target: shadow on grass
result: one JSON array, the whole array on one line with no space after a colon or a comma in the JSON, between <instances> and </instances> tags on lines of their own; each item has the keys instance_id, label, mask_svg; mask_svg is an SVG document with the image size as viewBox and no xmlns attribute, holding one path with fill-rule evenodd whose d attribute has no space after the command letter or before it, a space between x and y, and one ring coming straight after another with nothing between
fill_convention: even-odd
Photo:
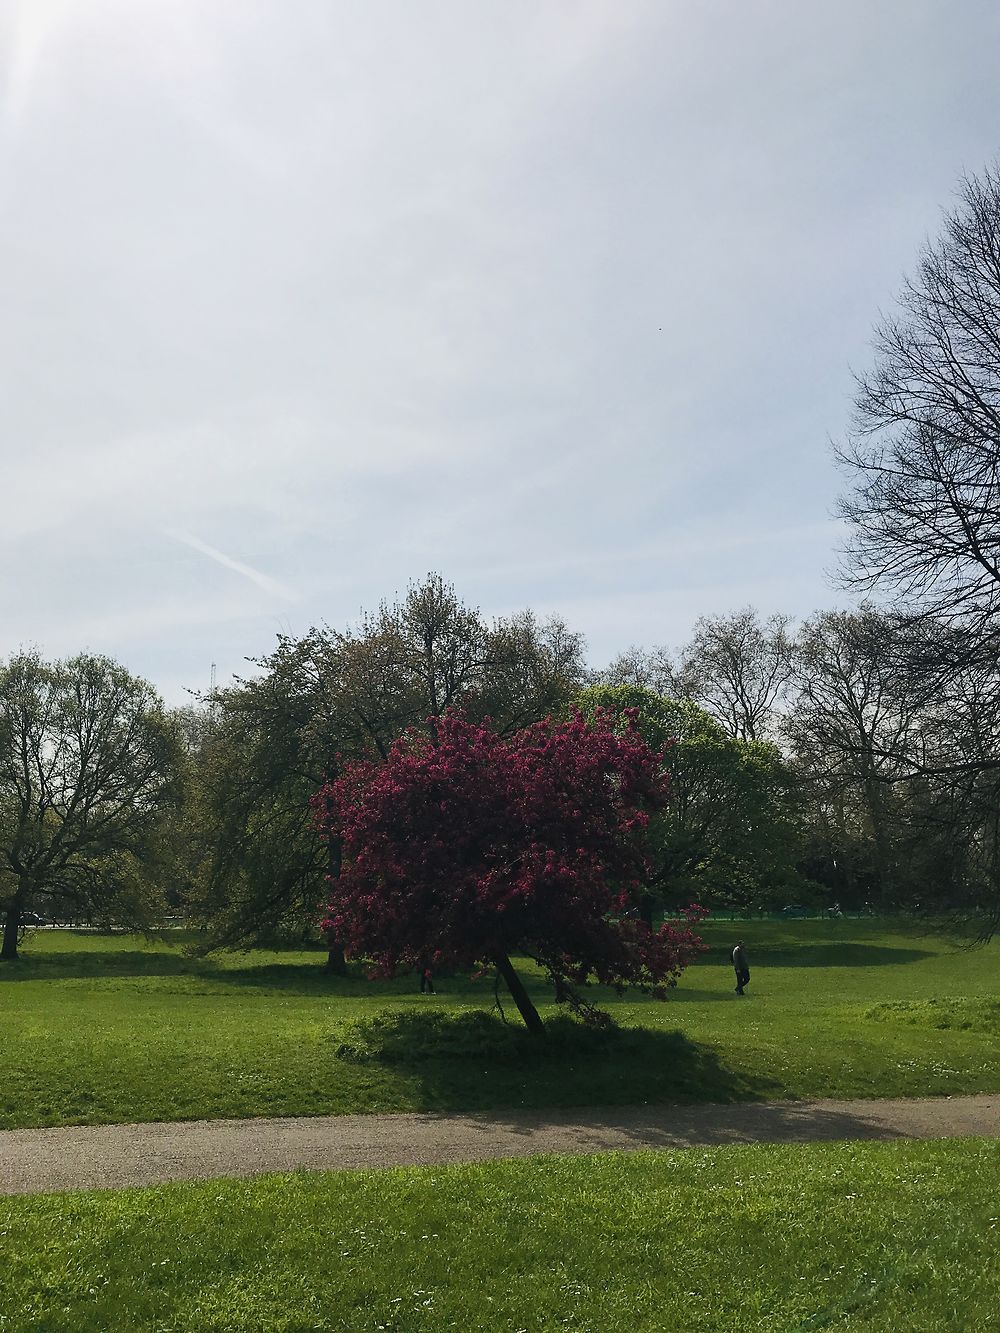
<instances>
[{"instance_id":1,"label":"shadow on grass","mask_svg":"<svg viewBox=\"0 0 1000 1333\"><path fill-rule=\"evenodd\" d=\"M394 979L372 979L364 962L350 962L346 977L325 970L325 950L306 955L308 961L234 965L234 955L197 956L180 950L151 949L83 950L70 948L23 951L17 960L0 963L0 981L49 982L92 980L96 983L142 979L184 979L209 985L221 992L244 990L303 997L401 1000L420 996L417 973L403 973ZM472 999L479 1003L492 988L492 981L457 975L442 979L443 999ZM551 991L539 977L525 980L539 1002L551 998Z\"/></svg>"},{"instance_id":2,"label":"shadow on grass","mask_svg":"<svg viewBox=\"0 0 1000 1333\"><path fill-rule=\"evenodd\" d=\"M820 968L843 967L877 967L915 962L935 955L934 951L910 947L897 948L881 945L852 942L802 942L784 945L746 944L751 966ZM700 960L700 964L710 963L730 965L730 953L713 949Z\"/></svg>"},{"instance_id":3,"label":"shadow on grass","mask_svg":"<svg viewBox=\"0 0 1000 1333\"><path fill-rule=\"evenodd\" d=\"M487 1011L424 1010L383 1011L374 1017L346 1025L337 1036L336 1058L350 1063L391 1068L404 1075L422 1110L472 1110L490 1107L525 1107L635 1104L641 1102L744 1102L766 1097L779 1087L777 1081L725 1066L714 1049L677 1032L642 1027L593 1029L563 1014L547 1020L545 1037L534 1037L515 1020L507 1023Z\"/></svg>"},{"instance_id":4,"label":"shadow on grass","mask_svg":"<svg viewBox=\"0 0 1000 1333\"><path fill-rule=\"evenodd\" d=\"M125 949L103 951L89 948L84 952L71 947L64 950L47 949L43 953L24 949L18 959L0 965L0 981L52 981L92 978L96 980L150 977L187 977L213 981L223 986L246 987L310 994L325 994L367 979L360 966L354 967L347 978L335 977L323 968L324 955L316 954L316 961L297 963L280 963L241 967L226 966L213 958L193 956L179 950Z\"/></svg>"},{"instance_id":5,"label":"shadow on grass","mask_svg":"<svg viewBox=\"0 0 1000 1333\"><path fill-rule=\"evenodd\" d=\"M530 1141L520 1152L592 1153L612 1150L711 1147L751 1143L811 1143L873 1140L882 1141L913 1137L914 1126L880 1110L878 1103L838 1106L766 1101L741 1106L712 1104L693 1106L662 1105L544 1110L471 1114L463 1122L483 1134L482 1156L491 1156L499 1133ZM544 1134L549 1140L554 1132L557 1140L530 1145ZM976 1132L976 1125L962 1124L959 1132Z\"/></svg>"},{"instance_id":6,"label":"shadow on grass","mask_svg":"<svg viewBox=\"0 0 1000 1333\"><path fill-rule=\"evenodd\" d=\"M325 970L325 950L302 954L304 960L239 964L235 954L198 956L179 948L95 949L93 932L79 933L87 948L72 947L77 933L66 931L67 948L24 949L17 960L0 964L0 981L54 982L92 979L96 982L142 978L184 978L212 984L223 990L230 988L280 993L287 996L343 997L400 1000L411 998L422 1003L417 972L403 972L393 979L372 979L364 962L351 962L345 978ZM474 977L462 972L436 976L440 1001L482 1003L493 990L492 974ZM519 975L536 1004L545 1006L553 1000L553 988L540 973L521 966ZM686 990L671 989L668 1002L695 1000L731 1000L730 989ZM614 1008L620 1000L612 990L596 986L588 988L588 995L601 1006ZM649 998L636 991L626 997L634 1002Z\"/></svg>"},{"instance_id":7,"label":"shadow on grass","mask_svg":"<svg viewBox=\"0 0 1000 1333\"><path fill-rule=\"evenodd\" d=\"M34 952L30 946L23 948L18 958L0 965L0 980L21 981L39 981L68 979L140 976L209 976L217 973L216 969L200 960L192 960L182 954L139 950L80 951L72 948Z\"/></svg>"},{"instance_id":8,"label":"shadow on grass","mask_svg":"<svg viewBox=\"0 0 1000 1333\"><path fill-rule=\"evenodd\" d=\"M728 979L722 984L709 989L704 989L688 986L685 978L678 986L670 990L666 1002L668 1006L686 1003L733 1003L734 986ZM647 994L637 991L626 993L623 998L625 1003L632 1005L647 1004L653 1007L659 1007L662 1002ZM727 959L726 964L731 969Z\"/></svg>"}]
</instances>

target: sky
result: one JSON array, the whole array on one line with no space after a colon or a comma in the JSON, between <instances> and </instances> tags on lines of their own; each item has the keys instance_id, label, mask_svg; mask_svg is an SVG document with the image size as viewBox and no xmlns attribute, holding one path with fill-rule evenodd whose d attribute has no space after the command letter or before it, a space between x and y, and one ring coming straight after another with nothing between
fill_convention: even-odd
<instances>
[{"instance_id":1,"label":"sky","mask_svg":"<svg viewBox=\"0 0 1000 1333\"><path fill-rule=\"evenodd\" d=\"M977 171L1000 151L1000 7L992 0L726 0L0 0L0 658L32 644L49 656L105 652L156 683L170 703L246 670L281 634L346 623L435 569L489 617L525 608L563 615L600 666L631 644L682 644L697 617L753 606L798 617L847 600L835 584L838 479L829 446L849 429L854 374L870 365L872 328L951 202L962 171Z\"/></svg>"}]
</instances>

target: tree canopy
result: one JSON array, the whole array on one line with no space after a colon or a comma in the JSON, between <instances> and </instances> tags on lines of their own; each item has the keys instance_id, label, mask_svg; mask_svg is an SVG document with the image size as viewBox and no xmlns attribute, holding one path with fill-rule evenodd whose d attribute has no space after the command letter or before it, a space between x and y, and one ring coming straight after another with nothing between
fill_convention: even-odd
<instances>
[{"instance_id":1,"label":"tree canopy","mask_svg":"<svg viewBox=\"0 0 1000 1333\"><path fill-rule=\"evenodd\" d=\"M451 585L432 573L395 603L385 602L354 629L313 628L301 638L281 637L274 652L258 662L262 673L218 694L213 705L214 725L202 748L196 787L205 852L191 905L208 928L205 945L240 945L282 932L314 930L326 874L338 872L340 849L338 836L318 831L310 815L309 798L325 780L336 778L342 763L362 759L384 761L398 737L412 727L429 734L439 713L457 703L472 717L491 716L505 733L537 720L564 703L582 679L582 642L556 618L541 622L528 612L492 622L461 602ZM330 966L341 966L336 941L331 941Z\"/></svg>"},{"instance_id":2,"label":"tree canopy","mask_svg":"<svg viewBox=\"0 0 1000 1333\"><path fill-rule=\"evenodd\" d=\"M539 722L504 737L489 725L448 713L438 719L434 737L413 731L396 741L384 762L355 761L317 795L315 803L320 829L341 839L345 856L339 877L331 880L328 925L351 953L371 957L384 973L435 962L494 965L505 980L529 1029L542 1031L541 1021L509 959L514 951L535 959L554 985L557 996L594 1021L600 1016L578 989L589 979L620 987L637 984L661 996L698 951L695 909L684 923L651 931L631 910L646 879L645 834L651 813L666 801L665 780L656 757L634 729L618 732L598 721Z\"/></svg>"},{"instance_id":3,"label":"tree canopy","mask_svg":"<svg viewBox=\"0 0 1000 1333\"><path fill-rule=\"evenodd\" d=\"M792 778L776 746L767 742L739 740L728 734L719 722L690 700L665 698L639 686L594 685L581 693L579 703L588 717L603 715L621 725L632 719L646 743L656 752L669 785L670 799L651 819L648 840L651 870L647 889L668 905L694 898L707 905L729 908L767 903L802 890L795 862L799 851L799 827Z\"/></svg>"},{"instance_id":4,"label":"tree canopy","mask_svg":"<svg viewBox=\"0 0 1000 1333\"><path fill-rule=\"evenodd\" d=\"M151 686L105 657L81 655L64 662L48 663L32 652L16 656L0 668L0 905L3 911L3 958L16 957L20 916L30 903L69 907L89 918L143 920L159 898L156 884L157 840L163 817L179 796L180 744L178 732Z\"/></svg>"}]
</instances>

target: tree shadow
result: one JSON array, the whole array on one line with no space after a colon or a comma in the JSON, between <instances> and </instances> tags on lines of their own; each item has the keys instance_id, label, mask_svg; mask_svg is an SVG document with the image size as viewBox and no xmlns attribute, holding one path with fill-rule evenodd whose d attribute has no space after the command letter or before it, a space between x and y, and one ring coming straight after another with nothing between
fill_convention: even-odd
<instances>
[{"instance_id":1,"label":"tree shadow","mask_svg":"<svg viewBox=\"0 0 1000 1333\"><path fill-rule=\"evenodd\" d=\"M751 966L791 968L874 967L909 963L935 956L935 951L910 947L904 948L853 942L803 942L785 945L747 944ZM704 956L695 967L713 963L730 965L730 953L713 950Z\"/></svg>"},{"instance_id":2,"label":"tree shadow","mask_svg":"<svg viewBox=\"0 0 1000 1333\"><path fill-rule=\"evenodd\" d=\"M176 949L78 949L71 946L64 949L22 950L18 958L0 967L0 980L23 981L54 981L72 979L95 979L158 977L190 977L232 985L256 985L266 989L328 989L331 976L325 972L319 955L316 962L268 964L241 968L223 964L213 957L201 957ZM85 937L92 946L94 937L91 933ZM359 968L355 979L364 979Z\"/></svg>"},{"instance_id":3,"label":"tree shadow","mask_svg":"<svg viewBox=\"0 0 1000 1333\"><path fill-rule=\"evenodd\" d=\"M19 958L0 966L0 981L29 981L93 980L97 982L115 979L165 978L192 979L212 983L221 989L242 988L302 995L331 996L364 993L395 995L416 988L416 982L406 979L385 983L370 981L361 965L352 965L346 978L327 972L319 955L314 962L293 963L287 962L241 967L222 964L210 957L195 957L179 951L171 952L134 949L103 952L94 950L84 952L68 949L41 953L22 952Z\"/></svg>"},{"instance_id":4,"label":"tree shadow","mask_svg":"<svg viewBox=\"0 0 1000 1333\"><path fill-rule=\"evenodd\" d=\"M181 983L197 981L215 988L279 993L288 996L390 1000L419 999L416 973L403 974L393 979L372 979L364 962L351 962L346 978L325 970L325 953L317 949L271 962L240 962L232 955L195 955L171 938L166 943L172 947L94 948L100 937L89 931L65 931L66 947L53 947L50 937L44 949L25 948L18 960L0 964L0 981L20 981L176 979ZM930 950L851 942L783 942L779 945L750 945L751 969L786 968L877 967L907 963L934 956ZM666 1004L722 1003L732 1000L731 985L699 986L699 972L705 965L730 967L729 950L715 948L687 972L679 986L669 991ZM441 1001L488 1003L493 990L493 975L475 977L460 973L437 978ZM540 971L518 959L519 975L537 1005L549 1006L554 991ZM614 1013L622 999L608 988L595 985L586 987L587 998ZM628 1005L661 1004L641 992L629 991L623 998Z\"/></svg>"},{"instance_id":5,"label":"tree shadow","mask_svg":"<svg viewBox=\"0 0 1000 1333\"><path fill-rule=\"evenodd\" d=\"M392 1068L406 1077L409 1092L420 1109L448 1111L524 1107L562 1107L584 1105L630 1105L643 1102L744 1102L766 1097L780 1086L775 1080L726 1066L713 1046L693 1041L681 1032L642 1027L593 1029L563 1015L547 1020L545 1037L533 1037L518 1023L506 1023L495 1014L479 1011L408 1010L387 1012L351 1025L339 1035L336 1056L352 1062Z\"/></svg>"},{"instance_id":6,"label":"tree shadow","mask_svg":"<svg viewBox=\"0 0 1000 1333\"><path fill-rule=\"evenodd\" d=\"M193 979L219 987L334 999L340 997L398 1000L419 999L419 983L417 971L403 972L393 978L374 978L365 960L350 961L346 977L325 969L326 950L286 951L279 962L237 961L241 956L230 953L197 954L188 950L182 941L167 940L168 948L94 948L99 938L94 931L61 931L67 947L23 948L18 959L0 964L0 981L123 980L149 978ZM494 988L493 974L442 973L436 976L442 1001L488 1003ZM544 976L518 960L521 979L537 1004L546 1005L553 1000L553 989ZM613 991L596 986L587 990L611 1006L617 999ZM86 941L86 948L74 947L73 940Z\"/></svg>"},{"instance_id":7,"label":"tree shadow","mask_svg":"<svg viewBox=\"0 0 1000 1333\"><path fill-rule=\"evenodd\" d=\"M805 1143L866 1140L884 1141L913 1137L913 1129L893 1123L890 1111L882 1111L877 1104L836 1105L747 1100L745 1105L712 1103L689 1107L682 1105L624 1105L609 1111L592 1107L544 1109L483 1115L471 1113L464 1123L481 1131L484 1142L482 1156L513 1155L509 1152L490 1150L501 1135L518 1142L517 1153L531 1152L530 1140L537 1136L540 1141L535 1152L579 1153L720 1146L750 1143ZM552 1142L553 1131L558 1135L557 1143Z\"/></svg>"},{"instance_id":8,"label":"tree shadow","mask_svg":"<svg viewBox=\"0 0 1000 1333\"><path fill-rule=\"evenodd\" d=\"M18 958L0 966L0 980L19 981L38 981L89 978L156 976L211 976L218 972L201 960L195 960L178 953L157 952L140 950L48 950L38 953L23 948Z\"/></svg>"},{"instance_id":9,"label":"tree shadow","mask_svg":"<svg viewBox=\"0 0 1000 1333\"><path fill-rule=\"evenodd\" d=\"M308 951L304 960L238 964L232 955L196 955L181 949L95 949L93 932L78 932L92 947L34 950L24 948L17 959L0 964L0 981L39 982L73 980L111 981L150 978L192 980L210 984L222 991L244 989L294 996L332 998L342 997L403 1000L420 994L417 973L404 973L392 979L373 979L364 961L351 962L346 977L330 972L325 968L326 950ZM478 1004L492 991L492 978L476 980L464 974L445 978L446 999L474 999ZM541 1002L553 994L539 978L532 987Z\"/></svg>"},{"instance_id":10,"label":"tree shadow","mask_svg":"<svg viewBox=\"0 0 1000 1333\"><path fill-rule=\"evenodd\" d=\"M670 1006L687 1003L728 1003L733 1001L733 985L730 981L725 985L708 989L688 987L683 980L677 987L670 990L666 1003ZM624 998L628 1004L647 1003L657 1006L663 1002L646 995L635 995L627 994Z\"/></svg>"}]
</instances>

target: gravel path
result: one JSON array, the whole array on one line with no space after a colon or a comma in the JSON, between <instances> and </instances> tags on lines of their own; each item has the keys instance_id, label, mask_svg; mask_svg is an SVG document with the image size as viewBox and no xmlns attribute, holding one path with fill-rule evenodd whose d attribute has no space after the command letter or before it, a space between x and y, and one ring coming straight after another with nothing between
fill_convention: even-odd
<instances>
[{"instance_id":1,"label":"gravel path","mask_svg":"<svg viewBox=\"0 0 1000 1333\"><path fill-rule=\"evenodd\" d=\"M579 1153L719 1145L730 1143L911 1138L924 1139L969 1136L1000 1137L1000 1093L977 1096L905 1100L772 1102L744 1105L658 1106L452 1115L416 1114L203 1121L0 1131L0 1194L139 1186L174 1180L238 1177L297 1169L348 1169L470 1161L548 1153Z\"/></svg>"}]
</instances>

